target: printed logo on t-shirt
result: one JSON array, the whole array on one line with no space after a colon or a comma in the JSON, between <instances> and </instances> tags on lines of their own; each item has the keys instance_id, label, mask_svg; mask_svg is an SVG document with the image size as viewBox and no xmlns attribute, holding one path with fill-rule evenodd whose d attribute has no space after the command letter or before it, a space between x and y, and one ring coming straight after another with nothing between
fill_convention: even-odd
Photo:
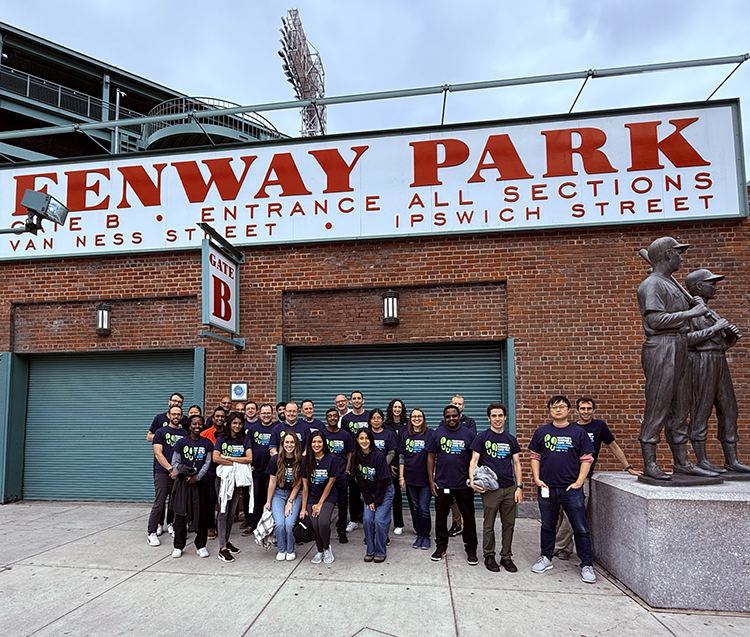
<instances>
[{"instance_id":1,"label":"printed logo on t-shirt","mask_svg":"<svg viewBox=\"0 0 750 637\"><path fill-rule=\"evenodd\" d=\"M170 447L174 447L175 443L184 436L170 433L166 433L164 437L165 443Z\"/></svg>"},{"instance_id":2,"label":"printed logo on t-shirt","mask_svg":"<svg viewBox=\"0 0 750 637\"><path fill-rule=\"evenodd\" d=\"M365 480L372 481L376 481L376 468L362 465L359 465L360 472Z\"/></svg>"},{"instance_id":3,"label":"printed logo on t-shirt","mask_svg":"<svg viewBox=\"0 0 750 637\"><path fill-rule=\"evenodd\" d=\"M375 445L378 450L383 451L385 450L385 440L381 440L375 439Z\"/></svg>"},{"instance_id":4,"label":"printed logo on t-shirt","mask_svg":"<svg viewBox=\"0 0 750 637\"><path fill-rule=\"evenodd\" d=\"M269 446L271 434L269 433L264 433L260 431L255 431L253 435L253 442L257 445L265 446Z\"/></svg>"},{"instance_id":5,"label":"printed logo on t-shirt","mask_svg":"<svg viewBox=\"0 0 750 637\"><path fill-rule=\"evenodd\" d=\"M285 482L289 482L289 483L293 482L293 472L292 467L288 466L285 469Z\"/></svg>"},{"instance_id":6,"label":"printed logo on t-shirt","mask_svg":"<svg viewBox=\"0 0 750 637\"><path fill-rule=\"evenodd\" d=\"M543 442L544 446L551 451L560 452L566 452L573 447L573 442L571 436L552 436L545 434Z\"/></svg>"},{"instance_id":7,"label":"printed logo on t-shirt","mask_svg":"<svg viewBox=\"0 0 750 637\"><path fill-rule=\"evenodd\" d=\"M204 446L199 447L195 447L187 445L183 449L183 455L186 460L191 461L199 461L204 459L206 455L206 450Z\"/></svg>"},{"instance_id":8,"label":"printed logo on t-shirt","mask_svg":"<svg viewBox=\"0 0 750 637\"><path fill-rule=\"evenodd\" d=\"M328 469L322 468L324 469L316 468L312 481L315 484L321 484L325 483L328 479Z\"/></svg>"},{"instance_id":9,"label":"printed logo on t-shirt","mask_svg":"<svg viewBox=\"0 0 750 637\"><path fill-rule=\"evenodd\" d=\"M302 434L297 431L293 430L288 430L290 431L281 431L279 437L280 441L287 433L294 433L298 438L301 443L303 440Z\"/></svg>"},{"instance_id":10,"label":"printed logo on t-shirt","mask_svg":"<svg viewBox=\"0 0 750 637\"><path fill-rule=\"evenodd\" d=\"M329 439L327 440L329 451L333 453L343 453L345 449L344 440L339 440Z\"/></svg>"},{"instance_id":11,"label":"printed logo on t-shirt","mask_svg":"<svg viewBox=\"0 0 750 637\"><path fill-rule=\"evenodd\" d=\"M497 443L491 442L490 440L485 440L484 450L488 457L493 458L505 458L511 453L510 444L501 442Z\"/></svg>"},{"instance_id":12,"label":"printed logo on t-shirt","mask_svg":"<svg viewBox=\"0 0 750 637\"><path fill-rule=\"evenodd\" d=\"M454 440L441 437L440 444L442 451L449 454L459 454L463 452L465 448L465 443L463 439Z\"/></svg>"},{"instance_id":13,"label":"printed logo on t-shirt","mask_svg":"<svg viewBox=\"0 0 750 637\"><path fill-rule=\"evenodd\" d=\"M405 448L406 452L411 453L418 453L424 450L425 446L425 441L422 439L414 439L408 438L405 442Z\"/></svg>"},{"instance_id":14,"label":"printed logo on t-shirt","mask_svg":"<svg viewBox=\"0 0 750 637\"><path fill-rule=\"evenodd\" d=\"M241 457L245 455L245 450L243 445L239 444L232 444L228 442L224 441L221 446L221 456L237 457Z\"/></svg>"},{"instance_id":15,"label":"printed logo on t-shirt","mask_svg":"<svg viewBox=\"0 0 750 637\"><path fill-rule=\"evenodd\" d=\"M591 432L587 432L587 433L589 437L591 442L594 443L595 439L595 437L593 433Z\"/></svg>"}]
</instances>

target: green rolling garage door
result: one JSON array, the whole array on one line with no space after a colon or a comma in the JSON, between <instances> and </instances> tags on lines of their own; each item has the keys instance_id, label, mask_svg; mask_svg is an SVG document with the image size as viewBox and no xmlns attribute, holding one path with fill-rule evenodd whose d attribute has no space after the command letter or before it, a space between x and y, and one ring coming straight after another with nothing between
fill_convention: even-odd
<instances>
[{"instance_id":1,"label":"green rolling garage door","mask_svg":"<svg viewBox=\"0 0 750 637\"><path fill-rule=\"evenodd\" d=\"M57 500L148 501L153 499L153 451L145 436L154 415L166 410L169 394L176 391L185 395L185 410L193 401L194 351L143 352L31 356L30 361L23 480L23 497L27 499Z\"/></svg>"},{"instance_id":2,"label":"green rolling garage door","mask_svg":"<svg viewBox=\"0 0 750 637\"><path fill-rule=\"evenodd\" d=\"M333 407L333 397L340 392L349 396L353 390L361 390L365 397L365 408L381 408L384 412L390 400L396 398L403 400L408 410L417 407L424 409L429 427L434 429L442 418L442 410L456 393L465 398L465 413L476 420L479 430L487 429L486 407L490 402L508 400L504 392L503 372L504 340L478 343L423 344L416 345L289 348L289 397L298 402L309 397L316 405L316 416L323 421L326 408Z\"/></svg>"}]
</instances>

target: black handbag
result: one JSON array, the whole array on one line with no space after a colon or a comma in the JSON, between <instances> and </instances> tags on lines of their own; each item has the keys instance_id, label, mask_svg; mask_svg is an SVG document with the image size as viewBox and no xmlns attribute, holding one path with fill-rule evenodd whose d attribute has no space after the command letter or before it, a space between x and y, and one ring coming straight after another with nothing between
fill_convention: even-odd
<instances>
[{"instance_id":1,"label":"black handbag","mask_svg":"<svg viewBox=\"0 0 750 637\"><path fill-rule=\"evenodd\" d=\"M314 541L315 538L312 526L308 516L300 517L294 525L293 532L294 537L297 544L305 544L303 543Z\"/></svg>"}]
</instances>

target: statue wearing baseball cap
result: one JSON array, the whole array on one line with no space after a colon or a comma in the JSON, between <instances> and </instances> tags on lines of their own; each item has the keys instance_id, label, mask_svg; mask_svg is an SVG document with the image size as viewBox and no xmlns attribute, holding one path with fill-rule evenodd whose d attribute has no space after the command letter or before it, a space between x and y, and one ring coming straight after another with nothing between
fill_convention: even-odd
<instances>
[{"instance_id":1,"label":"statue wearing baseball cap","mask_svg":"<svg viewBox=\"0 0 750 637\"><path fill-rule=\"evenodd\" d=\"M645 379L645 408L639 437L644 461L644 475L657 480L670 480L669 476L656 464L656 452L662 429L672 452L675 473L703 476L715 476L719 473L692 464L688 459L687 445L688 439L687 419L691 404L691 391L687 336L691 329L690 320L703 316L709 311L701 297L692 298L671 275L682 265L682 254L690 245L680 243L671 237L661 237L640 253L652 264L652 272L639 286L637 294L646 340L643 345L641 358Z\"/></svg>"},{"instance_id":2,"label":"statue wearing baseball cap","mask_svg":"<svg viewBox=\"0 0 750 637\"><path fill-rule=\"evenodd\" d=\"M698 466L704 469L723 473L727 470L742 473L750 473L750 467L740 462L737 457L738 428L737 424L738 410L735 394L725 355L726 350L734 346L741 335L738 329L727 321L712 313L690 319L692 331L687 336L690 369L692 380L692 403L690 411L689 436L696 456ZM717 275L706 269L700 269L687 274L685 284L690 294L702 298L706 303L716 295L717 282L725 279L724 275ZM725 458L724 470L708 460L706 450L708 420L715 406L718 425L718 438L722 445Z\"/></svg>"}]
</instances>

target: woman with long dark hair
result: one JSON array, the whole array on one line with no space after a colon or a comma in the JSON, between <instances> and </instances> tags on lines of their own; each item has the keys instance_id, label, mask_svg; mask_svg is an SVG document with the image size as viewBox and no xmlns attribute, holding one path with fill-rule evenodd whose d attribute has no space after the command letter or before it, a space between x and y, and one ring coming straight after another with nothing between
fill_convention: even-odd
<instances>
[{"instance_id":1,"label":"woman with long dark hair","mask_svg":"<svg viewBox=\"0 0 750 637\"><path fill-rule=\"evenodd\" d=\"M428 429L424 412L420 409L413 409L410 415L409 422L402 438L399 472L399 478L402 488L406 489L412 519L417 538L413 545L415 549L429 549L431 528L430 507L431 495L427 470L427 454L426 450L432 431Z\"/></svg>"},{"instance_id":2,"label":"woman with long dark hair","mask_svg":"<svg viewBox=\"0 0 750 637\"><path fill-rule=\"evenodd\" d=\"M404 522L402 500L402 492L399 478L400 450L397 445L397 450L390 464L391 473L394 490L394 495L392 507L393 516L394 532L397 536L403 533ZM392 399L388 405L386 411L385 428L391 430L398 445L402 438L406 429L408 423L407 412L404 402L399 399Z\"/></svg>"},{"instance_id":3,"label":"woman with long dark hair","mask_svg":"<svg viewBox=\"0 0 750 637\"><path fill-rule=\"evenodd\" d=\"M266 503L264 509L272 511L274 521L278 552L276 557L278 561L291 561L295 559L293 529L300 512L302 501L302 457L299 438L292 432L286 432L280 439L280 451L271 457L268 464L267 472L270 476Z\"/></svg>"},{"instance_id":4,"label":"woman with long dark hair","mask_svg":"<svg viewBox=\"0 0 750 637\"><path fill-rule=\"evenodd\" d=\"M324 563L329 564L333 562L334 558L330 545L330 529L332 513L337 502L337 494L334 484L340 475L341 461L335 454L330 453L325 434L320 430L316 430L309 436L305 460L305 469L303 477L302 516L309 516L315 536L317 552L311 561L315 564Z\"/></svg>"},{"instance_id":5,"label":"woman with long dark hair","mask_svg":"<svg viewBox=\"0 0 750 637\"><path fill-rule=\"evenodd\" d=\"M384 454L377 449L372 431L368 426L359 430L356 437L355 454L355 464L356 478L365 504L363 522L367 550L364 562L383 562L386 558L386 540L391 521L391 505L394 492L388 465Z\"/></svg>"},{"instance_id":6,"label":"woman with long dark hair","mask_svg":"<svg viewBox=\"0 0 750 637\"><path fill-rule=\"evenodd\" d=\"M252 460L251 440L250 436L245 435L244 416L237 412L232 412L227 416L224 434L217 437L212 457L213 461L218 465L217 470L216 490L221 504L218 517L218 535L220 542L220 550L217 557L226 562L232 562L236 559L232 556L241 550L229 542L235 513L242 489L236 484L237 476L236 471L228 472L220 467L231 468L234 463L245 465L251 481L251 471L249 466Z\"/></svg>"}]
</instances>

